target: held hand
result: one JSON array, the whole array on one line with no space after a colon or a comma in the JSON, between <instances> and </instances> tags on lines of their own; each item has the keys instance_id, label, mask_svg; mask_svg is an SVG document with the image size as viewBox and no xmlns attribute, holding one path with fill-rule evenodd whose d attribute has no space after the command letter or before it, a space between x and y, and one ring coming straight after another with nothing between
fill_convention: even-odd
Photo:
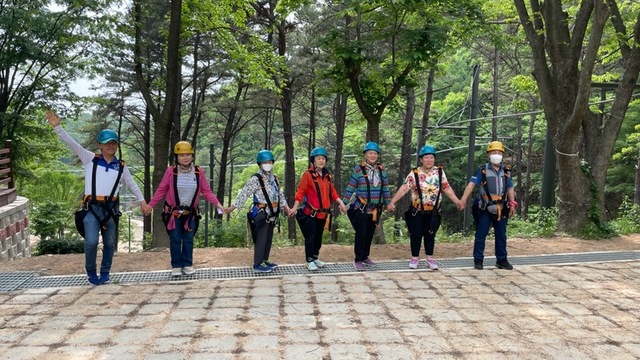
<instances>
[{"instance_id":1,"label":"held hand","mask_svg":"<svg viewBox=\"0 0 640 360\"><path fill-rule=\"evenodd\" d=\"M297 208L295 207L288 210L290 211L287 213L288 218L289 217L290 217L294 216L297 210Z\"/></svg>"},{"instance_id":2,"label":"held hand","mask_svg":"<svg viewBox=\"0 0 640 360\"><path fill-rule=\"evenodd\" d=\"M46 116L48 122L50 123L52 127L56 127L57 126L60 124L60 120L58 116L51 110L48 110L45 115L45 118Z\"/></svg>"},{"instance_id":3,"label":"held hand","mask_svg":"<svg viewBox=\"0 0 640 360\"><path fill-rule=\"evenodd\" d=\"M390 203L386 206L386 210L389 212L394 212L395 210L395 205L391 203Z\"/></svg>"},{"instance_id":4,"label":"held hand","mask_svg":"<svg viewBox=\"0 0 640 360\"><path fill-rule=\"evenodd\" d=\"M457 207L458 211L463 211L466 207L466 202L464 202L460 200L459 202L458 200Z\"/></svg>"},{"instance_id":5,"label":"held hand","mask_svg":"<svg viewBox=\"0 0 640 360\"><path fill-rule=\"evenodd\" d=\"M232 207L225 207L227 208L223 208L223 212L226 214L229 214L236 208Z\"/></svg>"},{"instance_id":6,"label":"held hand","mask_svg":"<svg viewBox=\"0 0 640 360\"><path fill-rule=\"evenodd\" d=\"M150 215L152 212L153 208L150 206L145 202L143 202L140 206L141 212L146 216Z\"/></svg>"},{"instance_id":7,"label":"held hand","mask_svg":"<svg viewBox=\"0 0 640 360\"><path fill-rule=\"evenodd\" d=\"M347 214L348 209L346 205L343 204L339 206L340 210L342 214Z\"/></svg>"}]
</instances>

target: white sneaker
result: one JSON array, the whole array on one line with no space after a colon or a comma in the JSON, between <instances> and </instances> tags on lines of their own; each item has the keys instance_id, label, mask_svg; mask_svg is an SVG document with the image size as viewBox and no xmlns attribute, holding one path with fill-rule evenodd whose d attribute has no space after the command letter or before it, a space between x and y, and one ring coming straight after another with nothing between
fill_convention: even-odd
<instances>
[{"instance_id":1,"label":"white sneaker","mask_svg":"<svg viewBox=\"0 0 640 360\"><path fill-rule=\"evenodd\" d=\"M321 268L325 266L326 264L326 263L318 259L317 259L313 261L317 267L317 268Z\"/></svg>"},{"instance_id":2,"label":"white sneaker","mask_svg":"<svg viewBox=\"0 0 640 360\"><path fill-rule=\"evenodd\" d=\"M409 263L409 268L412 269L417 269L419 264L419 258L415 257L412 257Z\"/></svg>"},{"instance_id":3,"label":"white sneaker","mask_svg":"<svg viewBox=\"0 0 640 360\"><path fill-rule=\"evenodd\" d=\"M182 274L182 268L173 268L171 274L171 276L175 277L183 275Z\"/></svg>"},{"instance_id":4,"label":"white sneaker","mask_svg":"<svg viewBox=\"0 0 640 360\"><path fill-rule=\"evenodd\" d=\"M186 275L191 275L195 273L196 272L194 268L191 266L186 266L182 268L182 273L184 273Z\"/></svg>"},{"instance_id":5,"label":"white sneaker","mask_svg":"<svg viewBox=\"0 0 640 360\"><path fill-rule=\"evenodd\" d=\"M313 271L315 271L319 268L315 265L317 264L313 261L309 262L307 262L305 266L308 270Z\"/></svg>"}]
</instances>

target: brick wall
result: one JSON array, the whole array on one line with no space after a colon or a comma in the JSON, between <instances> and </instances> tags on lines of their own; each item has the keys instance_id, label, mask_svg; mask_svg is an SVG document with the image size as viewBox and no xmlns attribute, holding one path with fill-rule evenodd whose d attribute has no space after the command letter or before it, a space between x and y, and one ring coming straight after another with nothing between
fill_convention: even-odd
<instances>
[{"instance_id":1,"label":"brick wall","mask_svg":"<svg viewBox=\"0 0 640 360\"><path fill-rule=\"evenodd\" d=\"M7 205L0 207L0 261L9 261L17 258L30 257L31 253L31 247L29 235L28 199L23 197L18 196L15 201Z\"/></svg>"}]
</instances>

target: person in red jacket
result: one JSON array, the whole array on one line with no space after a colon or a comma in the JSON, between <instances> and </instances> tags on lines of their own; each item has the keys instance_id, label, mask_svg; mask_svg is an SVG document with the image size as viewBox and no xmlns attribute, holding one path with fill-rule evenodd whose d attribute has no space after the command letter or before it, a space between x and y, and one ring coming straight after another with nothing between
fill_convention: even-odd
<instances>
[{"instance_id":1,"label":"person in red jacket","mask_svg":"<svg viewBox=\"0 0 640 360\"><path fill-rule=\"evenodd\" d=\"M170 238L170 249L172 272L172 276L189 275L196 273L193 267L193 239L197 230L200 216L198 206L200 194L216 208L224 211L224 207L212 192L203 170L193 164L193 150L191 144L185 141L180 141L174 145L174 152L176 156L176 164L167 169L153 197L144 212L148 215L153 207L164 199L163 219Z\"/></svg>"},{"instance_id":2,"label":"person in red jacket","mask_svg":"<svg viewBox=\"0 0 640 360\"><path fill-rule=\"evenodd\" d=\"M312 165L302 175L294 200L294 206L290 209L289 216L295 216L305 239L305 265L308 270L313 271L325 266L324 262L319 259L319 254L322 243L322 238L324 229L330 216L330 207L332 202L338 202L341 212L346 213L347 208L334 187L331 174L326 168L327 156L326 150L321 147L316 147L311 151L309 161Z\"/></svg>"}]
</instances>

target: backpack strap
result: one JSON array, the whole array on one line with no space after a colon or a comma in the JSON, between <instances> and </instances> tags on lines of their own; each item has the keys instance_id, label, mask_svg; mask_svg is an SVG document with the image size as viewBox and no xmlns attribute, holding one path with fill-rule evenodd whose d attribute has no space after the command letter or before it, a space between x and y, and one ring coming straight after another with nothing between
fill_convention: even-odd
<instances>
[{"instance_id":1,"label":"backpack strap","mask_svg":"<svg viewBox=\"0 0 640 360\"><path fill-rule=\"evenodd\" d=\"M126 164L123 160L119 160L120 164L117 177L111 192L105 203L106 205L114 199L121 177L123 171ZM96 199L96 178L97 168L98 162L100 158L100 154L96 153L92 161L93 163L93 167L91 185L92 190L91 199ZM88 210L94 215L99 222L102 230L106 230L106 224L110 218L114 216L114 212L107 209L107 216L102 220L93 210L91 206L87 206Z\"/></svg>"},{"instance_id":2,"label":"backpack strap","mask_svg":"<svg viewBox=\"0 0 640 360\"><path fill-rule=\"evenodd\" d=\"M266 205L267 205L272 215L272 217L276 217L278 216L280 211L280 207L278 206L277 210L274 210L270 199L266 190L266 188L264 182L260 173L256 173L251 176L257 177L264 196L267 203ZM277 179L274 174L274 177L277 189L279 192L279 185Z\"/></svg>"}]
</instances>

